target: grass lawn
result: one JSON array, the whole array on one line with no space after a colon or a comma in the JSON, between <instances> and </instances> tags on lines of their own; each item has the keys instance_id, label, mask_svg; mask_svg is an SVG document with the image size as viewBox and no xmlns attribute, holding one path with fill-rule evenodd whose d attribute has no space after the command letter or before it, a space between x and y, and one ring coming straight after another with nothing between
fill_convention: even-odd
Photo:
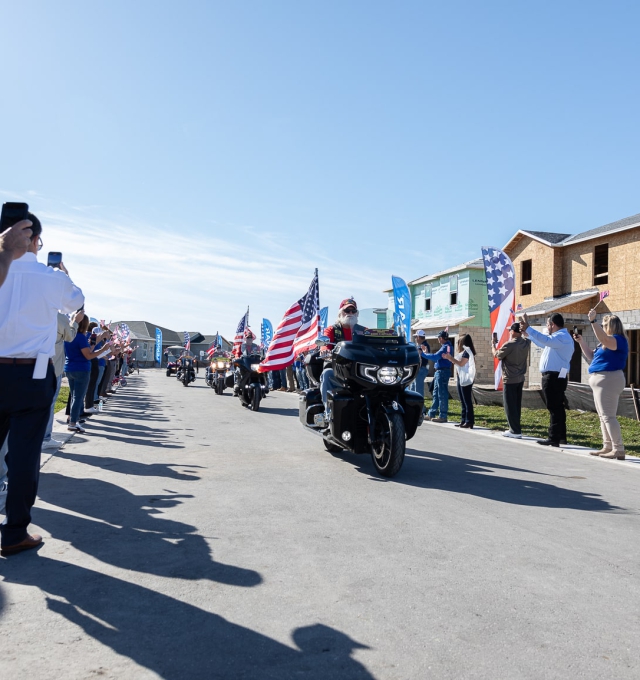
<instances>
[{"instance_id":1,"label":"grass lawn","mask_svg":"<svg viewBox=\"0 0 640 680\"><path fill-rule=\"evenodd\" d=\"M567 443L598 449L602 447L602 440L599 419L596 413L567 410ZM548 410L529 409L523 408L521 421L523 434L546 439L548 433L549 415ZM503 431L507 429L507 423L504 410L501 406L486 406L474 405L476 426ZM625 448L626 455L640 456L640 422L629 418L619 417ZM461 411L461 405L459 401L449 399L449 419L455 421L460 419ZM426 397L425 402L428 408L431 403L430 399Z\"/></svg>"},{"instance_id":2,"label":"grass lawn","mask_svg":"<svg viewBox=\"0 0 640 680\"><path fill-rule=\"evenodd\" d=\"M65 409L69 394L69 387L65 386L62 386L55 404L55 412Z\"/></svg>"}]
</instances>

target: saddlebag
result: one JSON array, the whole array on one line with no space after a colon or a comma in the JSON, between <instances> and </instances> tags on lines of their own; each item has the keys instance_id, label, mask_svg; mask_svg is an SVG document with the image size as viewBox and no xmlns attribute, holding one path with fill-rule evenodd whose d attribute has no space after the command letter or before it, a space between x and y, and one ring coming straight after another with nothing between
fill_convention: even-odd
<instances>
[{"instance_id":1,"label":"saddlebag","mask_svg":"<svg viewBox=\"0 0 640 680\"><path fill-rule=\"evenodd\" d=\"M403 403L401 402L405 412L405 426L406 440L410 439L414 436L417 429L420 418L423 412L424 403L424 399L419 393L406 389L403 395Z\"/></svg>"},{"instance_id":2,"label":"saddlebag","mask_svg":"<svg viewBox=\"0 0 640 680\"><path fill-rule=\"evenodd\" d=\"M230 371L226 373L225 378L225 386L229 388L233 388L234 386L234 372Z\"/></svg>"},{"instance_id":3,"label":"saddlebag","mask_svg":"<svg viewBox=\"0 0 640 680\"><path fill-rule=\"evenodd\" d=\"M322 402L320 390L315 388L312 388L304 391L300 396L299 401L299 416L301 423L305 426L314 426L314 416L324 412L324 407Z\"/></svg>"}]
</instances>

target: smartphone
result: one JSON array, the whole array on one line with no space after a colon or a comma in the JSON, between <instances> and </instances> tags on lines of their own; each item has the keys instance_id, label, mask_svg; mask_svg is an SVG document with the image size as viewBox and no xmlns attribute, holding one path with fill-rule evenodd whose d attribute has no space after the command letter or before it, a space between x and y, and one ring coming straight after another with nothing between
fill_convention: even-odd
<instances>
[{"instance_id":1,"label":"smartphone","mask_svg":"<svg viewBox=\"0 0 640 680\"><path fill-rule=\"evenodd\" d=\"M54 268L60 268L60 264L62 263L62 252L49 252L47 260L47 266Z\"/></svg>"},{"instance_id":2,"label":"smartphone","mask_svg":"<svg viewBox=\"0 0 640 680\"><path fill-rule=\"evenodd\" d=\"M493 343L497 345L498 341L498 337L497 332L494 332L492 335Z\"/></svg>"},{"instance_id":3,"label":"smartphone","mask_svg":"<svg viewBox=\"0 0 640 680\"><path fill-rule=\"evenodd\" d=\"M20 221L28 219L29 206L25 203L9 202L3 204L0 219L0 234Z\"/></svg>"},{"instance_id":4,"label":"smartphone","mask_svg":"<svg viewBox=\"0 0 640 680\"><path fill-rule=\"evenodd\" d=\"M577 326L573 326L573 333L574 335L578 335L578 328Z\"/></svg>"}]
</instances>

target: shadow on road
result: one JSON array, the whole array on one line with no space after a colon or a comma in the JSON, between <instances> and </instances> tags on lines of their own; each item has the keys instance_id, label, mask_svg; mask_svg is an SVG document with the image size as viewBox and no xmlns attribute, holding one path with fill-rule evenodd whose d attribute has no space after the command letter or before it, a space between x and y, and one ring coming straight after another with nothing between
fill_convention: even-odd
<instances>
[{"instance_id":1,"label":"shadow on road","mask_svg":"<svg viewBox=\"0 0 640 680\"><path fill-rule=\"evenodd\" d=\"M27 552L2 562L3 583L37 587L46 594L47 608L82 629L86 635L168 680L227 678L254 680L278 680L301 677L311 680L325 680L329 678L374 679L364 666L351 657L354 650L364 647L338 630L319 624L298 628L292 634L294 648L206 610L215 600L216 590L200 585L196 591L182 581L179 590L197 599L201 606L195 606L160 592L163 582L155 590L65 561L43 556L43 550ZM214 561L207 541L189 524L161 517L163 509L174 507L190 497L166 490L158 495L136 495L112 483L93 479L76 479L53 473L41 474L40 497L61 509L34 508L34 521L49 530L53 536L100 561L136 573L174 579L201 580L245 588L258 586L263 579L257 571ZM69 658L73 671L87 677L106 670L91 667L91 661ZM0 616L4 601L0 595Z\"/></svg>"},{"instance_id":2,"label":"shadow on road","mask_svg":"<svg viewBox=\"0 0 640 680\"><path fill-rule=\"evenodd\" d=\"M429 489L435 489L471 495L502 503L551 508L564 508L588 511L613 511L621 509L609 503L599 495L586 493L569 488L531 479L531 475L556 479L558 477L526 469L490 462L437 453L427 452L407 448L404 464L397 476L392 479L386 479L378 476L369 456L340 452L329 454L336 458L352 464L364 473L370 475L380 482L395 483ZM505 475L495 474L503 470Z\"/></svg>"},{"instance_id":3,"label":"shadow on road","mask_svg":"<svg viewBox=\"0 0 640 680\"><path fill-rule=\"evenodd\" d=\"M74 453L62 449L56 453L56 457L81 463L127 475L164 477L170 479L187 481L200 479L195 470L204 468L203 466L174 463L152 463L148 464L124 459ZM176 467L183 468L182 472L172 469Z\"/></svg>"},{"instance_id":4,"label":"shadow on road","mask_svg":"<svg viewBox=\"0 0 640 680\"><path fill-rule=\"evenodd\" d=\"M298 628L291 635L298 648L291 647L250 629L233 623L214 613L178 600L159 592L75 565L32 554L26 554L17 559L8 561L4 574L5 582L37 587L46 593L48 608L79 627L88 635L119 654L152 671L165 680L242 678L248 680L279 680L302 677L312 680L339 678L354 680L374 679L365 667L351 657L354 649L366 648L339 631L319 624ZM85 661L77 660L73 670L85 671L87 677L95 670Z\"/></svg>"},{"instance_id":5,"label":"shadow on road","mask_svg":"<svg viewBox=\"0 0 640 680\"><path fill-rule=\"evenodd\" d=\"M262 404L259 412L271 415L277 415L290 416L299 417L299 408L270 408L267 406L262 406Z\"/></svg>"}]
</instances>

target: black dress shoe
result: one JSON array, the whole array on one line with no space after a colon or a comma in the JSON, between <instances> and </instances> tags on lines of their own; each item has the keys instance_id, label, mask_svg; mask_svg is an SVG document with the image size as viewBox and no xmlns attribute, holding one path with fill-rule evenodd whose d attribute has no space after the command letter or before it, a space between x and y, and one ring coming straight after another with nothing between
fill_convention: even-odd
<instances>
[{"instance_id":1,"label":"black dress shoe","mask_svg":"<svg viewBox=\"0 0 640 680\"><path fill-rule=\"evenodd\" d=\"M541 445L546 446L559 447L559 443L551 440L550 439L546 439L544 440L537 440L537 443Z\"/></svg>"}]
</instances>

